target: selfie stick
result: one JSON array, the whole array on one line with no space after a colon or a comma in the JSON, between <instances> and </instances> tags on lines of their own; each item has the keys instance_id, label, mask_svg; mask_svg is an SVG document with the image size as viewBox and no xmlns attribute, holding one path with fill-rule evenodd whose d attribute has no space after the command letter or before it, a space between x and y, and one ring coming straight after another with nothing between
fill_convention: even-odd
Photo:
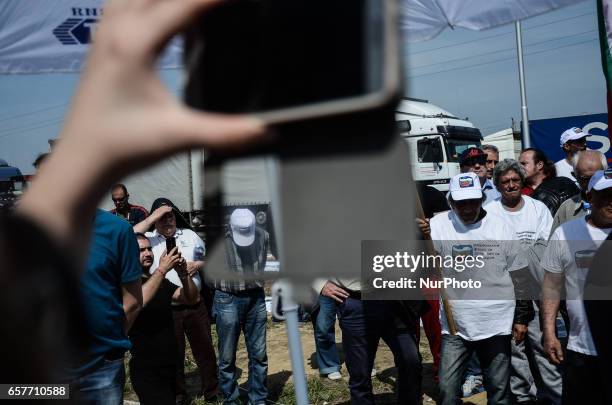
<instances>
[{"instance_id":1,"label":"selfie stick","mask_svg":"<svg viewBox=\"0 0 612 405\"><path fill-rule=\"evenodd\" d=\"M274 317L285 320L285 326L288 339L288 343L293 375L295 395L297 405L309 405L308 389L299 330L298 315L298 306L295 300L293 285L287 280L283 279L275 282L272 286L272 312ZM281 272L283 268L283 252L282 213L280 207L281 198L280 187L280 170L278 158L266 157L265 162L266 170L270 185L270 190L272 203L271 208L273 219L273 227L277 243ZM281 307L279 312L279 299Z\"/></svg>"},{"instance_id":2,"label":"selfie stick","mask_svg":"<svg viewBox=\"0 0 612 405\"><path fill-rule=\"evenodd\" d=\"M449 331L451 335L457 335L456 326L452 309L444 288L440 288L440 293L443 305ZM427 249L429 255L435 255L436 253L431 236L431 234L423 234ZM423 220L427 220L426 219L419 194L417 192L416 197L416 209L417 217ZM437 276L441 278L441 269L436 265L435 269Z\"/></svg>"}]
</instances>

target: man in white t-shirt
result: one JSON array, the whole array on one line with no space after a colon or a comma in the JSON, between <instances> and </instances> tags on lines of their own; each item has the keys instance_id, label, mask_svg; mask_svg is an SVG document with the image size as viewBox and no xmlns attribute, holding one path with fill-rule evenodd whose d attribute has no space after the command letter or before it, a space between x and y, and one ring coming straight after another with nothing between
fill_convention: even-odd
<instances>
[{"instance_id":1,"label":"man in white t-shirt","mask_svg":"<svg viewBox=\"0 0 612 405\"><path fill-rule=\"evenodd\" d=\"M542 291L542 301L544 348L551 362L557 364L564 363L566 370L563 395L564 403L571 404L587 403L592 404L606 404L604 393L609 382L601 379L600 368L609 366L609 364L600 364L597 352L586 317L583 298L583 289L593 256L612 231L612 169L597 171L588 183L587 198L591 205L591 214L565 223L555 230L551 237L542 261L542 267L546 270ZM569 337L565 354L555 334L555 320L559 307L560 291L565 285L567 310L570 320Z\"/></svg>"},{"instance_id":2,"label":"man in white t-shirt","mask_svg":"<svg viewBox=\"0 0 612 405\"><path fill-rule=\"evenodd\" d=\"M487 212L497 214L503 217L514 231L516 237L524 248L523 253L529 260L530 269L533 277L541 283L542 277L539 262L543 248L548 240L553 220L549 210L543 203L528 196L521 195L521 191L525 184L526 171L515 159L505 159L498 164L494 171L493 180L502 198L486 205ZM561 404L562 387L561 372L559 367L550 363L547 359L541 343L542 336L536 307L536 315L528 326L527 338L524 342L512 344L512 359L511 390L515 400L519 404L527 403L538 400L554 404ZM530 369L537 369L541 378L535 380ZM527 356L528 345L533 356Z\"/></svg>"},{"instance_id":3,"label":"man in white t-shirt","mask_svg":"<svg viewBox=\"0 0 612 405\"><path fill-rule=\"evenodd\" d=\"M452 210L435 216L430 221L431 236L437 251L442 257L464 255L458 251L493 252L485 255L484 266L476 273L488 290L480 294L480 298L501 297L500 299L449 299L455 323L456 335L451 335L443 305L441 306L442 344L440 374L440 405L454 405L459 400L463 377L472 353L477 353L484 374L489 403L510 404L510 372L511 334L519 341L524 338L526 326L533 314L524 306L515 307L513 278L528 275L527 262L514 242L514 233L504 219L494 214L487 213L482 207L483 196L481 182L475 173L462 173L451 178L449 200ZM452 276L457 270L450 268L443 268L444 276ZM426 221L418 221L422 230L428 230ZM459 291L447 289L447 294L454 297Z\"/></svg>"},{"instance_id":4,"label":"man in white t-shirt","mask_svg":"<svg viewBox=\"0 0 612 405\"><path fill-rule=\"evenodd\" d=\"M573 127L563 132L560 137L560 145L566 157L555 163L556 172L558 177L566 177L575 182L577 181L573 174L572 158L579 151L586 150L587 137L592 135L586 132L583 132L581 128Z\"/></svg>"}]
</instances>

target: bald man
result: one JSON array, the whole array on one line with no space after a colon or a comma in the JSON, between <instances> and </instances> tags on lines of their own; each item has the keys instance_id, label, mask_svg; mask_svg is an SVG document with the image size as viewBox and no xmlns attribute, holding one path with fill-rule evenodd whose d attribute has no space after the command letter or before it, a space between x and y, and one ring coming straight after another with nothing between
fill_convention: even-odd
<instances>
[{"instance_id":1,"label":"bald man","mask_svg":"<svg viewBox=\"0 0 612 405\"><path fill-rule=\"evenodd\" d=\"M590 179L597 170L604 170L608 168L607 158L601 152L593 150L584 150L576 153L573 158L572 163L573 170L572 174L576 179L581 189L580 193L562 203L554 216L551 234L558 226L570 220L587 215L591 205L587 202L586 195L586 190Z\"/></svg>"}]
</instances>

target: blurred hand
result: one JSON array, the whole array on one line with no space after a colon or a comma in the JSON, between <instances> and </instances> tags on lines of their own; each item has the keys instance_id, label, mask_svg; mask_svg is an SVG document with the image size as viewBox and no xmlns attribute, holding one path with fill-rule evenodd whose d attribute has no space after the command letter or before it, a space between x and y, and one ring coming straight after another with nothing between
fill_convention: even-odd
<instances>
[{"instance_id":1,"label":"blurred hand","mask_svg":"<svg viewBox=\"0 0 612 405\"><path fill-rule=\"evenodd\" d=\"M161 256L159 261L159 265L156 271L161 271L164 276L168 271L169 271L176 267L178 263L182 260L180 253L176 246L168 253L164 250Z\"/></svg>"},{"instance_id":2,"label":"blurred hand","mask_svg":"<svg viewBox=\"0 0 612 405\"><path fill-rule=\"evenodd\" d=\"M185 259L183 258L182 257L174 267L175 271L177 272L180 279L184 279L188 277L189 277L188 271L187 268L187 263Z\"/></svg>"},{"instance_id":3,"label":"blurred hand","mask_svg":"<svg viewBox=\"0 0 612 405\"><path fill-rule=\"evenodd\" d=\"M564 358L563 351L561 344L557 337L553 335L545 334L543 338L543 349L547 356L550 362L554 364L559 365L563 362Z\"/></svg>"},{"instance_id":4,"label":"blurred hand","mask_svg":"<svg viewBox=\"0 0 612 405\"><path fill-rule=\"evenodd\" d=\"M513 326L512 333L513 337L516 342L517 343L521 343L525 338L526 334L528 330L528 326L527 325L515 323Z\"/></svg>"},{"instance_id":5,"label":"blurred hand","mask_svg":"<svg viewBox=\"0 0 612 405\"><path fill-rule=\"evenodd\" d=\"M429 223L429 219L414 218L417 225L425 237L430 237L431 231L430 225Z\"/></svg>"},{"instance_id":6,"label":"blurred hand","mask_svg":"<svg viewBox=\"0 0 612 405\"><path fill-rule=\"evenodd\" d=\"M186 265L186 269L189 276L192 277L196 274L201 267L201 262L187 262Z\"/></svg>"},{"instance_id":7,"label":"blurred hand","mask_svg":"<svg viewBox=\"0 0 612 405\"><path fill-rule=\"evenodd\" d=\"M149 218L151 222L155 222L160 219L165 215L168 213L172 212L172 207L167 205L162 205L153 211L149 216Z\"/></svg>"},{"instance_id":8,"label":"blurred hand","mask_svg":"<svg viewBox=\"0 0 612 405\"><path fill-rule=\"evenodd\" d=\"M324 285L321 291L321 295L331 298L341 303L349 297L349 295L347 291L333 283L329 281Z\"/></svg>"}]
</instances>

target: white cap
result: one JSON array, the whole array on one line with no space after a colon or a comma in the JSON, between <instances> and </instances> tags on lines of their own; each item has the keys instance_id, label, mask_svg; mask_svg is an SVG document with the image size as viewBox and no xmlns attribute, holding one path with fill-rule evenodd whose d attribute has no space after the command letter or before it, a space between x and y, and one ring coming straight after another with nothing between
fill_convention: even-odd
<instances>
[{"instance_id":1,"label":"white cap","mask_svg":"<svg viewBox=\"0 0 612 405\"><path fill-rule=\"evenodd\" d=\"M560 141L560 145L561 147L568 141L580 139L584 137L590 136L591 134L582 131L582 129L577 127L573 127L573 128L568 129L561 134Z\"/></svg>"},{"instance_id":2,"label":"white cap","mask_svg":"<svg viewBox=\"0 0 612 405\"><path fill-rule=\"evenodd\" d=\"M457 201L469 199L478 199L482 198L482 189L479 177L474 173L470 172L468 173L461 173L453 177L450 182L450 193L453 200Z\"/></svg>"},{"instance_id":3,"label":"white cap","mask_svg":"<svg viewBox=\"0 0 612 405\"><path fill-rule=\"evenodd\" d=\"M255 237L255 215L248 209L235 209L230 216L230 226L234 243L239 246L249 246L253 244Z\"/></svg>"},{"instance_id":4,"label":"white cap","mask_svg":"<svg viewBox=\"0 0 612 405\"><path fill-rule=\"evenodd\" d=\"M610 188L612 187L612 169L607 169L605 170L598 170L591 178L588 185L588 189L589 193L593 189L598 191Z\"/></svg>"}]
</instances>

